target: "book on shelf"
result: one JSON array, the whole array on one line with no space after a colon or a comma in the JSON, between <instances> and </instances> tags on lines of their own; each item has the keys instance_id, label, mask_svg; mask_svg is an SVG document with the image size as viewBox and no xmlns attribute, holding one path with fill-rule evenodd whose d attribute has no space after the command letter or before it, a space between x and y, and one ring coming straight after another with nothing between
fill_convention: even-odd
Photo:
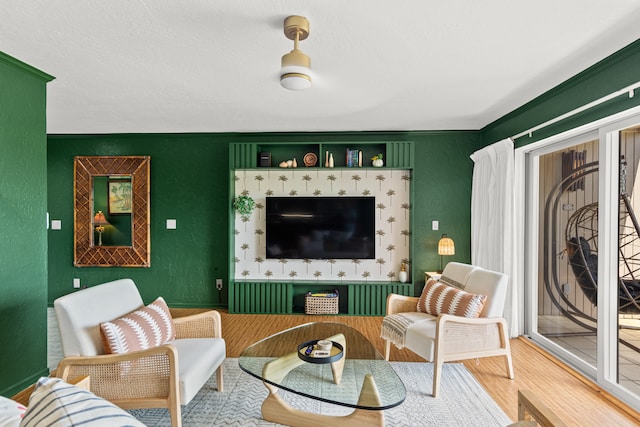
<instances>
[{"instance_id":1,"label":"book on shelf","mask_svg":"<svg viewBox=\"0 0 640 427\"><path fill-rule=\"evenodd\" d=\"M362 167L362 151L358 150L346 149L346 158L345 165L348 167Z\"/></svg>"}]
</instances>

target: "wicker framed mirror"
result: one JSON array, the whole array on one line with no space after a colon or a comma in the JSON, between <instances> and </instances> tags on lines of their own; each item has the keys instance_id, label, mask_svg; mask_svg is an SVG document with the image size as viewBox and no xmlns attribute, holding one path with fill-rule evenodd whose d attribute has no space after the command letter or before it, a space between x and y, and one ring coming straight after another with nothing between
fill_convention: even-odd
<instances>
[{"instance_id":1,"label":"wicker framed mirror","mask_svg":"<svg viewBox=\"0 0 640 427\"><path fill-rule=\"evenodd\" d=\"M76 156L74 162L74 266L79 267L91 266L150 267L150 239L149 235L150 219L150 156ZM98 223L93 224L98 212L94 212L96 204L94 198L94 177L106 177L110 178L125 177L130 178L131 186L131 246L105 245L98 244L96 231Z\"/></svg>"}]
</instances>

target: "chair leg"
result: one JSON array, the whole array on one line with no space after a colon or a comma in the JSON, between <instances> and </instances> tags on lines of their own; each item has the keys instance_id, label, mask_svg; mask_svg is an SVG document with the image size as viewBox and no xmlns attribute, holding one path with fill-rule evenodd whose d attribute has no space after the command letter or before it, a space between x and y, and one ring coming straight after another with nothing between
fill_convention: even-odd
<instances>
[{"instance_id":1,"label":"chair leg","mask_svg":"<svg viewBox=\"0 0 640 427\"><path fill-rule=\"evenodd\" d=\"M221 364L216 371L217 388L218 392L222 392L223 390L223 368Z\"/></svg>"},{"instance_id":2,"label":"chair leg","mask_svg":"<svg viewBox=\"0 0 640 427\"><path fill-rule=\"evenodd\" d=\"M511 354L509 348L507 348L507 352L505 355L506 360L507 376L510 380L515 378L513 366Z\"/></svg>"},{"instance_id":3,"label":"chair leg","mask_svg":"<svg viewBox=\"0 0 640 427\"><path fill-rule=\"evenodd\" d=\"M182 427L181 407L179 401L170 401L168 410L170 414L171 424L172 427Z\"/></svg>"},{"instance_id":4,"label":"chair leg","mask_svg":"<svg viewBox=\"0 0 640 427\"><path fill-rule=\"evenodd\" d=\"M391 343L389 340L385 340L385 360L388 361L389 361L391 345Z\"/></svg>"},{"instance_id":5,"label":"chair leg","mask_svg":"<svg viewBox=\"0 0 640 427\"><path fill-rule=\"evenodd\" d=\"M443 367L443 363L441 358L436 355L433 365L433 376L432 395L435 399L438 396L441 376L441 372Z\"/></svg>"},{"instance_id":6,"label":"chair leg","mask_svg":"<svg viewBox=\"0 0 640 427\"><path fill-rule=\"evenodd\" d=\"M506 325L506 323L502 323L500 329L502 337L502 344L505 351L507 373L507 377L511 379L515 379L512 360L510 349L510 343Z\"/></svg>"}]
</instances>

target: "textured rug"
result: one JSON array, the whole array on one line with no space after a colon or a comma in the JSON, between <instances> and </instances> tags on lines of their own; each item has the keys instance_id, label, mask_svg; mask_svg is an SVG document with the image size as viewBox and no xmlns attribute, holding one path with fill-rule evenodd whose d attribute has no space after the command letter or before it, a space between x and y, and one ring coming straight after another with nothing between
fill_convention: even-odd
<instances>
[{"instance_id":1,"label":"textured rug","mask_svg":"<svg viewBox=\"0 0 640 427\"><path fill-rule=\"evenodd\" d=\"M397 407L385 411L385 425L390 426L466 426L506 426L512 422L462 364L445 364L441 381L440 396L436 399L431 396L433 365L429 363L390 362L405 385L407 396L405 402ZM261 419L261 405L268 392L262 382L241 370L236 359L227 359L224 363L224 392L220 393L215 390L215 374L188 405L182 408L183 427L215 426L272 426L277 425ZM330 415L345 415L353 411L353 409L320 402L280 390L279 394L291 405L302 410ZM137 418L150 427L170 426L170 419L167 409L141 409L129 411Z\"/></svg>"}]
</instances>

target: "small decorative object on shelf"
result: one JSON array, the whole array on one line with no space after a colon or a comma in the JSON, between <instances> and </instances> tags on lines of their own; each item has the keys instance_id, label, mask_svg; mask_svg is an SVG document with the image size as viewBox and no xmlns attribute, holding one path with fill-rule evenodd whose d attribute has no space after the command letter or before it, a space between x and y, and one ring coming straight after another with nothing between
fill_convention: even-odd
<instances>
[{"instance_id":1,"label":"small decorative object on shelf","mask_svg":"<svg viewBox=\"0 0 640 427\"><path fill-rule=\"evenodd\" d=\"M303 161L306 167L313 167L316 165L317 161L317 157L315 153L308 153L304 156Z\"/></svg>"},{"instance_id":2,"label":"small decorative object on shelf","mask_svg":"<svg viewBox=\"0 0 640 427\"><path fill-rule=\"evenodd\" d=\"M297 168L297 161L294 157L293 159L286 160L279 163L279 167L282 168Z\"/></svg>"},{"instance_id":3,"label":"small decorative object on shelf","mask_svg":"<svg viewBox=\"0 0 640 427\"><path fill-rule=\"evenodd\" d=\"M383 167L384 165L383 159L383 155L384 154L380 153L371 158L373 167Z\"/></svg>"},{"instance_id":4,"label":"small decorative object on shelf","mask_svg":"<svg viewBox=\"0 0 640 427\"><path fill-rule=\"evenodd\" d=\"M255 207L255 202L250 196L246 195L241 195L236 197L233 203L233 207L236 212L240 214L244 218L249 218L253 211Z\"/></svg>"},{"instance_id":5,"label":"small decorative object on shelf","mask_svg":"<svg viewBox=\"0 0 640 427\"><path fill-rule=\"evenodd\" d=\"M333 153L330 153L329 156L329 168L333 168L334 166L334 162Z\"/></svg>"},{"instance_id":6,"label":"small decorative object on shelf","mask_svg":"<svg viewBox=\"0 0 640 427\"><path fill-rule=\"evenodd\" d=\"M406 283L408 279L408 275L405 263L401 263L401 269L398 275L398 278L401 283Z\"/></svg>"},{"instance_id":7,"label":"small decorative object on shelf","mask_svg":"<svg viewBox=\"0 0 640 427\"><path fill-rule=\"evenodd\" d=\"M328 168L329 166L329 151L326 151L325 154L325 162L324 166Z\"/></svg>"}]
</instances>

